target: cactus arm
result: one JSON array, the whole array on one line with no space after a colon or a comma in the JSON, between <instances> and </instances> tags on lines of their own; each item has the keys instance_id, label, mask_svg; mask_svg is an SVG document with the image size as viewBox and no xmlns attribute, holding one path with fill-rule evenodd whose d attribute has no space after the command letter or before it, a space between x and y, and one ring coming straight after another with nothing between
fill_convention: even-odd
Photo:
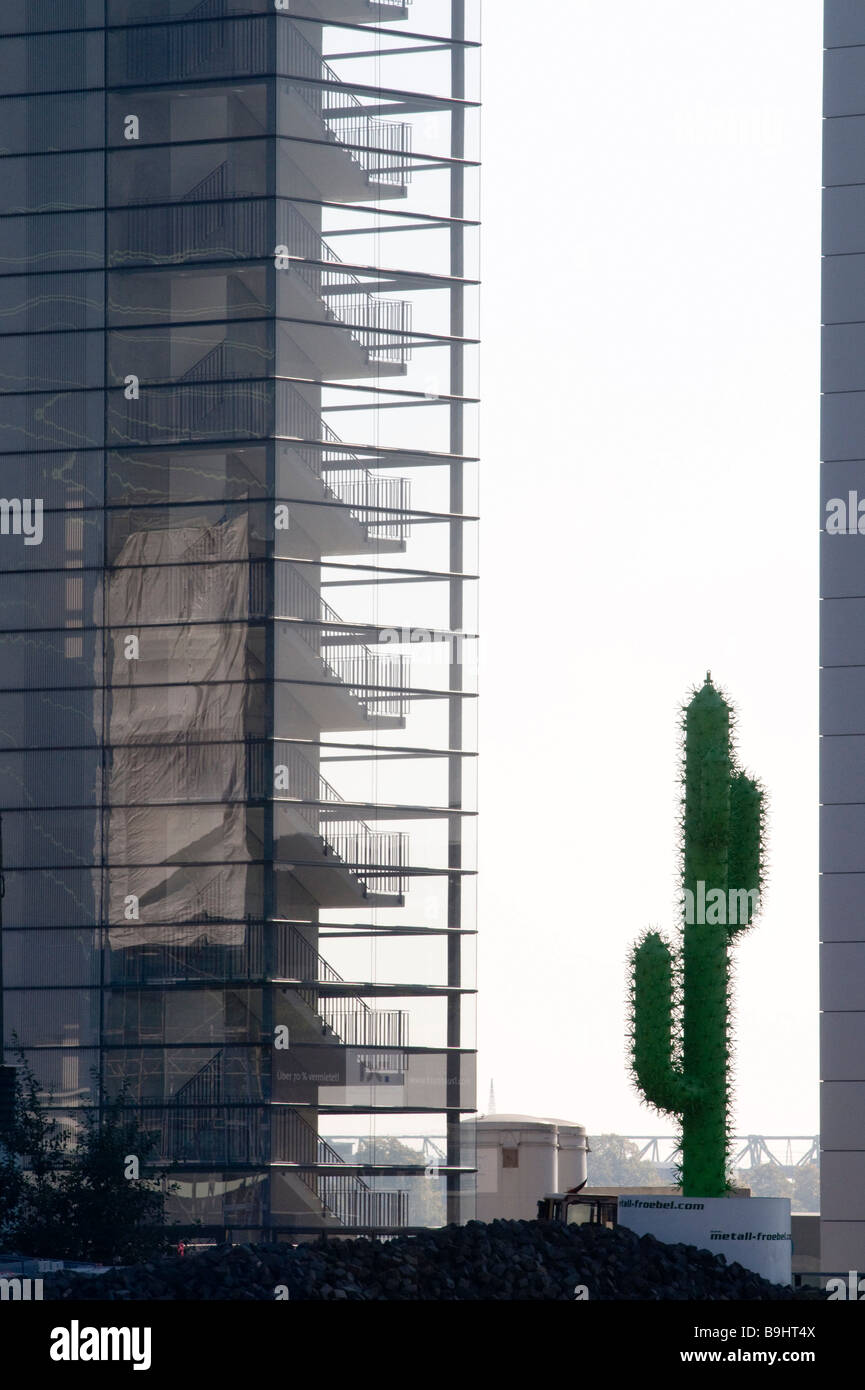
<instances>
[{"instance_id":1,"label":"cactus arm","mask_svg":"<svg viewBox=\"0 0 865 1390\"><path fill-rule=\"evenodd\" d=\"M752 925L759 911L759 898L763 883L762 847L764 815L764 796L761 784L740 771L733 777L731 785L731 830L728 869L729 890L735 894L736 912L729 915L736 921L728 920L728 932L732 936Z\"/></svg>"},{"instance_id":2,"label":"cactus arm","mask_svg":"<svg viewBox=\"0 0 865 1390\"><path fill-rule=\"evenodd\" d=\"M674 1020L675 994L673 982L673 956L668 945L657 932L648 932L632 952L632 1022L631 1047L633 1076L647 1101L658 1109L679 1116L695 1094L674 1063Z\"/></svg>"}]
</instances>

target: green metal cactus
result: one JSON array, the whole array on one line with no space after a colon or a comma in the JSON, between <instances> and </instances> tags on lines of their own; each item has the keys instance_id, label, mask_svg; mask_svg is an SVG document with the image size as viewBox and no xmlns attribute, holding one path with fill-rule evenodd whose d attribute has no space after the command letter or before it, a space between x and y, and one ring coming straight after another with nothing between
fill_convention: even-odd
<instances>
[{"instance_id":1,"label":"green metal cactus","mask_svg":"<svg viewBox=\"0 0 865 1390\"><path fill-rule=\"evenodd\" d=\"M680 1117L682 1129L681 1185L684 1195L714 1197L726 1194L729 1133L731 1040L730 944L735 936L754 923L763 882L764 795L760 784L738 769L732 737L733 711L709 675L683 710L682 920L680 948L674 950L657 931L648 931L633 950L631 960L631 1047L633 1076L645 1099L658 1110Z\"/></svg>"}]
</instances>

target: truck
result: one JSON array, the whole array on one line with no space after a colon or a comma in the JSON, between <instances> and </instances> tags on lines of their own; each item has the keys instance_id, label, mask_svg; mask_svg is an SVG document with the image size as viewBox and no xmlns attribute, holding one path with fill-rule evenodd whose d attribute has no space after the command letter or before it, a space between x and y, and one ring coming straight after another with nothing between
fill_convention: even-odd
<instances>
[{"instance_id":1,"label":"truck","mask_svg":"<svg viewBox=\"0 0 865 1390\"><path fill-rule=\"evenodd\" d=\"M549 1194L537 1201L537 1218L564 1224L597 1224L611 1228L616 1226L618 1198L614 1195L583 1194L584 1183L563 1193Z\"/></svg>"}]
</instances>

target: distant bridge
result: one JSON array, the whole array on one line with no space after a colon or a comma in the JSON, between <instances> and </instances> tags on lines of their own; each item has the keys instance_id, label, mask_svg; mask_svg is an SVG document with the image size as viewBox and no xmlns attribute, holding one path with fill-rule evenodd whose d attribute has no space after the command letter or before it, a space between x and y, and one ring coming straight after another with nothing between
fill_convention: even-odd
<instances>
[{"instance_id":1,"label":"distant bridge","mask_svg":"<svg viewBox=\"0 0 865 1390\"><path fill-rule=\"evenodd\" d=\"M767 1165L786 1170L805 1167L819 1161L819 1136L734 1135L731 1141L732 1166L737 1168ZM680 1138L674 1135L614 1135L637 1144L640 1159L663 1166L675 1164L680 1158Z\"/></svg>"}]
</instances>

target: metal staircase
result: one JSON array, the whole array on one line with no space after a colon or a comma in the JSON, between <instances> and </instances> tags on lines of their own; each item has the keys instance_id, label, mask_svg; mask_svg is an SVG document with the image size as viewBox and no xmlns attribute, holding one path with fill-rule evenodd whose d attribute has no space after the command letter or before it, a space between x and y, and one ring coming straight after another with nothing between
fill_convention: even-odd
<instances>
[{"instance_id":1,"label":"metal staircase","mask_svg":"<svg viewBox=\"0 0 865 1390\"><path fill-rule=\"evenodd\" d=\"M404 1191L385 1192L373 1190L359 1175L345 1171L345 1161L298 1110L291 1107L266 1107L231 1106L224 1103L223 1050L219 1050L177 1092L170 1103L160 1111L151 1106L143 1107L142 1124L151 1130L158 1118L161 1139L159 1158L162 1162L259 1163L267 1160L287 1165L292 1176L298 1179L322 1218L347 1227L398 1228L407 1225L408 1193ZM266 1154L268 1120L270 1124L270 1155Z\"/></svg>"},{"instance_id":2,"label":"metal staircase","mask_svg":"<svg viewBox=\"0 0 865 1390\"><path fill-rule=\"evenodd\" d=\"M293 565L288 561L276 564L275 585L275 611L277 617L296 619L296 633L321 664L323 674L337 680L351 689L358 701L365 706L369 718L378 714L405 717L410 703L408 694L410 663L405 656L375 652L358 641L347 638L345 622L314 588L305 581ZM375 686L383 692L377 695Z\"/></svg>"},{"instance_id":3,"label":"metal staircase","mask_svg":"<svg viewBox=\"0 0 865 1390\"><path fill-rule=\"evenodd\" d=\"M345 148L347 154L363 173L368 184L376 183L405 188L411 180L412 127L407 123L386 121L371 115L356 96L346 89L342 79L293 23L282 23L278 31L278 66L295 84L292 88L313 114L323 123L328 137Z\"/></svg>"},{"instance_id":4,"label":"metal staircase","mask_svg":"<svg viewBox=\"0 0 865 1390\"><path fill-rule=\"evenodd\" d=\"M291 926L279 937L274 972L280 980L298 981L298 987L295 991L320 1020L322 1027L334 1041L350 1046L383 1047L402 1049L408 1046L409 1015L406 1011L372 1009L357 995L324 996L317 985L344 985L345 981L306 939L296 927Z\"/></svg>"},{"instance_id":5,"label":"metal staircase","mask_svg":"<svg viewBox=\"0 0 865 1390\"><path fill-rule=\"evenodd\" d=\"M294 452L321 483L327 496L334 502L346 505L351 516L363 529L368 543L380 538L404 541L409 537L410 481L405 478L373 474L323 420L293 385L282 381L277 388L277 435L293 435L303 440L323 440L329 446L323 449L299 446ZM224 338L184 372L179 380L185 383L217 383L239 375L233 363L233 344ZM209 399L206 403L207 416L215 408Z\"/></svg>"}]
</instances>

